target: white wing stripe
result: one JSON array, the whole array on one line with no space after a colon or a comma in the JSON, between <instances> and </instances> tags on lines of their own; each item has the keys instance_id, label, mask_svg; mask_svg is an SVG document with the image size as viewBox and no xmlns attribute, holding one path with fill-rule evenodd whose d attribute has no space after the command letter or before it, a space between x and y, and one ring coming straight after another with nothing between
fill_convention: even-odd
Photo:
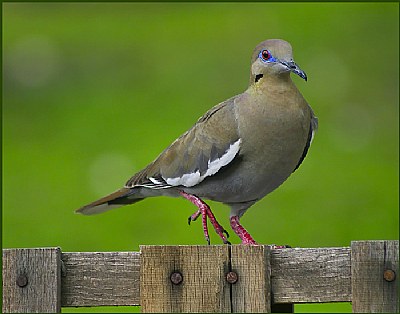
<instances>
[{"instance_id":1,"label":"white wing stripe","mask_svg":"<svg viewBox=\"0 0 400 314\"><path fill-rule=\"evenodd\" d=\"M221 158L218 158L212 161L208 160L208 169L204 175L204 177L210 176L216 173L224 166L230 163L234 158L238 152L240 148L241 139L238 139L235 143L231 144L229 148L224 155L221 156Z\"/></svg>"},{"instance_id":2,"label":"white wing stripe","mask_svg":"<svg viewBox=\"0 0 400 314\"><path fill-rule=\"evenodd\" d=\"M163 185L147 184L139 184L132 187L143 187L157 190L160 189L164 189L171 188L171 186L169 185Z\"/></svg>"},{"instance_id":3,"label":"white wing stripe","mask_svg":"<svg viewBox=\"0 0 400 314\"><path fill-rule=\"evenodd\" d=\"M215 174L223 167L229 164L234 158L239 151L240 147L241 139L238 139L237 141L230 145L226 152L221 157L216 159L212 161L208 160L208 168L206 172L202 175L200 175L200 171L198 170L192 173L182 175L181 177L169 178L162 178L170 185L175 186L182 185L186 187L191 187L196 185L203 181L207 177Z\"/></svg>"},{"instance_id":4,"label":"white wing stripe","mask_svg":"<svg viewBox=\"0 0 400 314\"><path fill-rule=\"evenodd\" d=\"M158 180L153 177L150 177L148 178L153 184L158 185L162 185L163 183L162 182Z\"/></svg>"}]
</instances>

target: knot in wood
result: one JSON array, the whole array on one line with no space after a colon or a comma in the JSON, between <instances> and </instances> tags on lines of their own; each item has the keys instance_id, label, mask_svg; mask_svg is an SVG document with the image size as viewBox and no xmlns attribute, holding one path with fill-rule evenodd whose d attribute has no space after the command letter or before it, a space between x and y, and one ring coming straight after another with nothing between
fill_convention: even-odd
<instances>
[{"instance_id":1,"label":"knot in wood","mask_svg":"<svg viewBox=\"0 0 400 314\"><path fill-rule=\"evenodd\" d=\"M236 272L232 271L231 271L229 272L228 272L226 276L226 280L231 284L235 284L237 282L238 278L238 276Z\"/></svg>"},{"instance_id":2,"label":"knot in wood","mask_svg":"<svg viewBox=\"0 0 400 314\"><path fill-rule=\"evenodd\" d=\"M27 286L28 282L28 280L26 276L27 275L19 275L16 280L16 284L20 287L22 288L26 286Z\"/></svg>"},{"instance_id":3,"label":"knot in wood","mask_svg":"<svg viewBox=\"0 0 400 314\"><path fill-rule=\"evenodd\" d=\"M396 277L396 273L392 270L390 269L388 269L384 271L384 279L389 282L390 282L394 281Z\"/></svg>"},{"instance_id":4,"label":"knot in wood","mask_svg":"<svg viewBox=\"0 0 400 314\"><path fill-rule=\"evenodd\" d=\"M170 279L173 284L178 285L182 283L183 279L183 277L181 273L177 271L173 272L170 276Z\"/></svg>"}]
</instances>

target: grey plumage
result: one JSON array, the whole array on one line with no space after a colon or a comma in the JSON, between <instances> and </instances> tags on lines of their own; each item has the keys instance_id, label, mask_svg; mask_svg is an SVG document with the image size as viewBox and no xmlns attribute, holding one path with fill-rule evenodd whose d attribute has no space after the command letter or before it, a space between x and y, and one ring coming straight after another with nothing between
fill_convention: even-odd
<instances>
[{"instance_id":1,"label":"grey plumage","mask_svg":"<svg viewBox=\"0 0 400 314\"><path fill-rule=\"evenodd\" d=\"M249 87L246 91L223 102L212 108L197 121L195 125L175 141L144 169L129 179L123 188L97 201L78 209L77 212L90 215L108 210L117 206L136 202L147 197L163 195L175 197L187 193L200 199L205 198L224 203L231 207L231 217L240 218L250 206L282 184L298 167L306 155L318 123L312 110L290 78L290 71L306 79L305 73L294 63L290 44L282 40L268 40L259 44L253 52ZM243 234L231 220L231 225L244 244L256 244L252 237Z\"/></svg>"}]
</instances>

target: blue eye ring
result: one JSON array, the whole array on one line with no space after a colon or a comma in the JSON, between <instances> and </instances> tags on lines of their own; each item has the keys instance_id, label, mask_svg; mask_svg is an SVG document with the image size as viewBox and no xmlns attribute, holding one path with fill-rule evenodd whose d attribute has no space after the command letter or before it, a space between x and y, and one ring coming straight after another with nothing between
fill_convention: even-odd
<instances>
[{"instance_id":1,"label":"blue eye ring","mask_svg":"<svg viewBox=\"0 0 400 314\"><path fill-rule=\"evenodd\" d=\"M263 49L265 50L260 51L259 56L260 59L264 62L275 62L277 61L272 55L269 50Z\"/></svg>"}]
</instances>

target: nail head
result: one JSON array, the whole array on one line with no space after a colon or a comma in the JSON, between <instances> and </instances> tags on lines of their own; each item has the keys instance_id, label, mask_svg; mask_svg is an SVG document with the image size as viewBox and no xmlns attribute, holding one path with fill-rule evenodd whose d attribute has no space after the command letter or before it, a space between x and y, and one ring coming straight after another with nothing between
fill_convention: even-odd
<instances>
[{"instance_id":1,"label":"nail head","mask_svg":"<svg viewBox=\"0 0 400 314\"><path fill-rule=\"evenodd\" d=\"M28 282L28 280L26 276L27 275L19 275L17 278L16 282L18 286L22 288L23 287L27 286Z\"/></svg>"},{"instance_id":2,"label":"nail head","mask_svg":"<svg viewBox=\"0 0 400 314\"><path fill-rule=\"evenodd\" d=\"M175 285L178 285L182 283L183 279L183 277L181 273L176 271L177 272L173 272L170 277L171 282Z\"/></svg>"},{"instance_id":3,"label":"nail head","mask_svg":"<svg viewBox=\"0 0 400 314\"><path fill-rule=\"evenodd\" d=\"M396 273L392 270L390 269L388 269L384 271L384 279L389 282L390 282L394 281L396 277Z\"/></svg>"},{"instance_id":4,"label":"nail head","mask_svg":"<svg viewBox=\"0 0 400 314\"><path fill-rule=\"evenodd\" d=\"M236 272L231 271L227 273L226 278L226 279L229 283L234 284L237 282L238 278L238 276Z\"/></svg>"}]
</instances>

